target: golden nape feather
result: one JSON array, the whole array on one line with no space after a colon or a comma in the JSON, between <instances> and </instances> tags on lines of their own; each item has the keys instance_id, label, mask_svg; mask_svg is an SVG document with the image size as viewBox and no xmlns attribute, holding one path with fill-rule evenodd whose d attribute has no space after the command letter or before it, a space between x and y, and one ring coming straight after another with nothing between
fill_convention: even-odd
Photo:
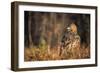
<instances>
[{"instance_id":1,"label":"golden nape feather","mask_svg":"<svg viewBox=\"0 0 100 73\"><path fill-rule=\"evenodd\" d=\"M77 33L77 27L73 22L70 26L71 32L76 33Z\"/></svg>"}]
</instances>

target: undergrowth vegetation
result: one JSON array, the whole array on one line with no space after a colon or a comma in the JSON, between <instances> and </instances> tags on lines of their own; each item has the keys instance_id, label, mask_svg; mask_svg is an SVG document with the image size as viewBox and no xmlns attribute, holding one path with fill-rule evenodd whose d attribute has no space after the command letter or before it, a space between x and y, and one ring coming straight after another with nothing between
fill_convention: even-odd
<instances>
[{"instance_id":1,"label":"undergrowth vegetation","mask_svg":"<svg viewBox=\"0 0 100 73\"><path fill-rule=\"evenodd\" d=\"M79 49L78 51L76 47L76 50L75 48L71 50L63 49L63 53L60 55L59 54L60 50L57 48L51 48L49 49L45 47L46 48L41 47L43 48L32 47L34 48L25 48L24 55L24 60L27 61L40 61L55 60L60 60L75 59L81 59L90 58L90 47L88 47L84 45L82 45Z\"/></svg>"}]
</instances>

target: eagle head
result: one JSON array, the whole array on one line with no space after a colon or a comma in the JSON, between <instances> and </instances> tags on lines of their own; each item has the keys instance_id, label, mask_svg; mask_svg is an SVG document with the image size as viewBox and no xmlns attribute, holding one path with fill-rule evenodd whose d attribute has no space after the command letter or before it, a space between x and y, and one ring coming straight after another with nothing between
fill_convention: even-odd
<instances>
[{"instance_id":1,"label":"eagle head","mask_svg":"<svg viewBox=\"0 0 100 73\"><path fill-rule=\"evenodd\" d=\"M71 23L69 27L67 27L67 31L74 33L77 33L77 27L75 23L72 23L72 25Z\"/></svg>"}]
</instances>

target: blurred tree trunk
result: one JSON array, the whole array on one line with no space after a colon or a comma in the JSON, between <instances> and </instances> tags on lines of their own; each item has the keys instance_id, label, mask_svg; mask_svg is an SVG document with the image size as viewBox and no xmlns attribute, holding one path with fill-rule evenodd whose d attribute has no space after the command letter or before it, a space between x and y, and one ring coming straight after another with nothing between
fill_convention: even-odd
<instances>
[{"instance_id":1,"label":"blurred tree trunk","mask_svg":"<svg viewBox=\"0 0 100 73\"><path fill-rule=\"evenodd\" d=\"M65 19L68 19L64 17L67 15L63 14L62 13L61 25L60 27L61 29L60 28L61 32L59 40L60 43L59 46L60 44L59 48L58 52L59 50L59 52L60 57L63 51L62 43L61 42L63 34L65 29L63 28L67 27L68 24L65 24ZM67 21L67 23L68 23L68 22Z\"/></svg>"},{"instance_id":2,"label":"blurred tree trunk","mask_svg":"<svg viewBox=\"0 0 100 73\"><path fill-rule=\"evenodd\" d=\"M46 29L47 19L46 13L45 13L42 15L42 19L41 26L42 24L41 29L42 29L41 33L41 37L44 38Z\"/></svg>"},{"instance_id":3,"label":"blurred tree trunk","mask_svg":"<svg viewBox=\"0 0 100 73\"><path fill-rule=\"evenodd\" d=\"M29 12L28 21L28 26L29 38L29 48L33 48L33 44L31 32L31 27L32 21L31 23L32 14L31 16L32 12Z\"/></svg>"},{"instance_id":4,"label":"blurred tree trunk","mask_svg":"<svg viewBox=\"0 0 100 73\"><path fill-rule=\"evenodd\" d=\"M52 13L50 13L49 17L50 15L50 22L49 22L47 34L48 34L47 40L48 42L48 49L47 47L48 51L48 54L50 54L51 43L52 37L52 30L51 29L53 24L53 20L54 14Z\"/></svg>"}]
</instances>

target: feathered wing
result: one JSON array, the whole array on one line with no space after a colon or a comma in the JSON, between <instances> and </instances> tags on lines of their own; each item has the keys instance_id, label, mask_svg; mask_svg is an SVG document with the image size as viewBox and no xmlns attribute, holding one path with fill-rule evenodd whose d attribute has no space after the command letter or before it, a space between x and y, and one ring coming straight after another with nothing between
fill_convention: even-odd
<instances>
[{"instance_id":1,"label":"feathered wing","mask_svg":"<svg viewBox=\"0 0 100 73\"><path fill-rule=\"evenodd\" d=\"M59 54L70 55L68 54L72 55L69 57L74 58L79 58L80 54L79 55L80 43L80 36L79 35L75 33L69 33L71 32L67 33L63 36L62 40L61 53Z\"/></svg>"}]
</instances>

